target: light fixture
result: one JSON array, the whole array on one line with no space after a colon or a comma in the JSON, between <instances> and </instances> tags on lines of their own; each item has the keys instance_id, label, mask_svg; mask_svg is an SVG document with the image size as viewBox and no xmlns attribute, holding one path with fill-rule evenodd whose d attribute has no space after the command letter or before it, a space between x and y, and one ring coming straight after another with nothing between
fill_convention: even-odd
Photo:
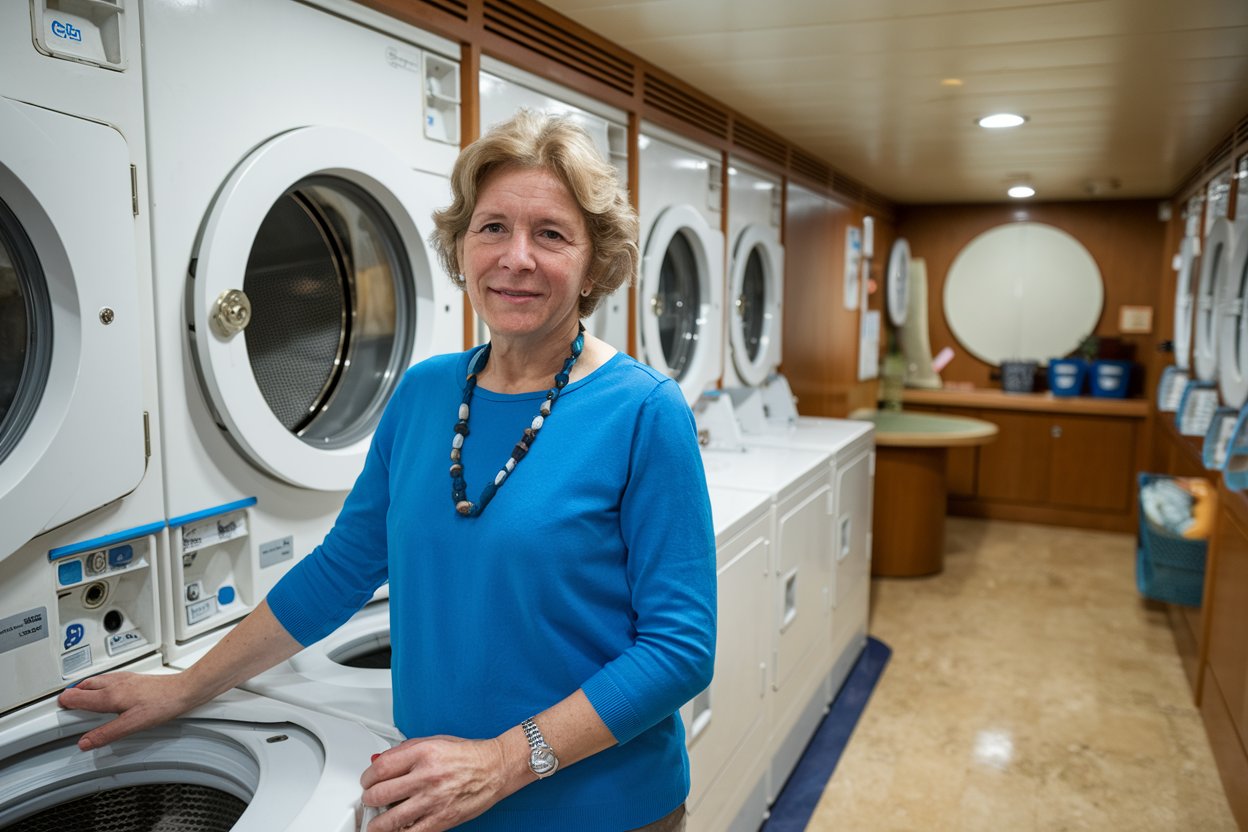
<instances>
[{"instance_id":1,"label":"light fixture","mask_svg":"<svg viewBox=\"0 0 1248 832\"><path fill-rule=\"evenodd\" d=\"M942 86L949 87L960 87L964 85L963 79L950 77L942 79L940 83Z\"/></svg>"},{"instance_id":2,"label":"light fixture","mask_svg":"<svg viewBox=\"0 0 1248 832\"><path fill-rule=\"evenodd\" d=\"M1010 197L1020 199L1029 198L1035 195L1035 189L1029 185L1023 184L1017 184L1009 188L1007 192Z\"/></svg>"},{"instance_id":3,"label":"light fixture","mask_svg":"<svg viewBox=\"0 0 1248 832\"><path fill-rule=\"evenodd\" d=\"M989 129L996 129L1014 127L1021 125L1027 121L1027 117L1011 113L997 113L980 118L977 122L979 126Z\"/></svg>"}]
</instances>

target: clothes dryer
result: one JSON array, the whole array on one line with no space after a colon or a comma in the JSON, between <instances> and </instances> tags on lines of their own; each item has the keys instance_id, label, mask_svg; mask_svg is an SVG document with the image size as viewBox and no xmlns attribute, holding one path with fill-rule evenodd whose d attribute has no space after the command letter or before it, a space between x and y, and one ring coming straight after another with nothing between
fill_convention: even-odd
<instances>
[{"instance_id":1,"label":"clothes dryer","mask_svg":"<svg viewBox=\"0 0 1248 832\"><path fill-rule=\"evenodd\" d=\"M361 467L376 423L404 368L425 356L462 349L462 300L427 247L431 212L449 203L448 175L458 151L457 46L352 3L239 0L190 6L173 0L151 0L143 8L156 298L170 533L166 583L165 652L170 658L195 649L194 640L235 620L253 607L291 564L322 540Z\"/></svg>"},{"instance_id":2,"label":"clothes dryer","mask_svg":"<svg viewBox=\"0 0 1248 832\"><path fill-rule=\"evenodd\" d=\"M767 759L759 751L767 747L770 726L768 716L770 687L767 676L772 646L769 631L758 622L770 620L772 604L770 498L766 492L710 487L709 492L717 549L718 627L714 676L710 686L682 709L690 760L691 786L687 802L689 832L755 832L765 819Z\"/></svg>"},{"instance_id":3,"label":"clothes dryer","mask_svg":"<svg viewBox=\"0 0 1248 832\"><path fill-rule=\"evenodd\" d=\"M96 9L52 3L0 3L0 713L11 711L82 678L152 656L160 645L156 553L164 528L147 207L139 19L134 2L120 2Z\"/></svg>"},{"instance_id":4,"label":"clothes dryer","mask_svg":"<svg viewBox=\"0 0 1248 832\"><path fill-rule=\"evenodd\" d=\"M770 688L767 799L771 803L795 766L827 707L826 680L834 665L830 642L835 573L832 547L834 503L829 453L813 449L748 447L740 441L728 396L703 396L694 407L700 435L708 439L701 456L710 488L761 491L769 495L772 565L770 572L772 661L768 674Z\"/></svg>"},{"instance_id":5,"label":"clothes dryer","mask_svg":"<svg viewBox=\"0 0 1248 832\"><path fill-rule=\"evenodd\" d=\"M638 297L639 352L643 361L677 380L691 406L703 390L713 387L722 374L723 348L724 236L722 230L722 158L719 153L647 124L639 137L639 212L642 258Z\"/></svg>"},{"instance_id":6,"label":"clothes dryer","mask_svg":"<svg viewBox=\"0 0 1248 832\"><path fill-rule=\"evenodd\" d=\"M480 78L480 111L482 132L510 118L522 109L568 116L589 134L602 157L615 167L622 190L628 186L627 114L582 94L488 57L483 57ZM629 286L625 285L603 300L595 313L585 322L589 332L622 352L629 352L628 333ZM478 320L477 341L482 342L489 339L483 323Z\"/></svg>"},{"instance_id":7,"label":"clothes dryer","mask_svg":"<svg viewBox=\"0 0 1248 832\"><path fill-rule=\"evenodd\" d=\"M783 186L780 178L730 157L728 213L729 244L728 273L727 355L724 362L724 387L757 386L776 370L781 360L783 285L785 262L780 232Z\"/></svg>"},{"instance_id":8,"label":"clothes dryer","mask_svg":"<svg viewBox=\"0 0 1248 832\"><path fill-rule=\"evenodd\" d=\"M75 744L80 735L106 720L102 715L62 710L51 697L0 719L0 830L59 830L84 828L84 819L129 818L136 828L172 828L219 832L355 832L363 827L359 778L370 756L390 747L384 740L353 723L234 690L172 722L137 733L101 749L82 753Z\"/></svg>"},{"instance_id":9,"label":"clothes dryer","mask_svg":"<svg viewBox=\"0 0 1248 832\"><path fill-rule=\"evenodd\" d=\"M1229 407L1238 409L1248 401L1248 320L1244 317L1248 309L1248 196L1241 184L1236 205L1227 217L1216 221L1207 240L1208 256L1219 260L1214 269L1225 268L1226 272L1220 284L1220 313L1223 319L1218 326L1218 380L1223 403ZM1237 174L1241 183L1248 181L1248 154L1239 159Z\"/></svg>"}]
</instances>

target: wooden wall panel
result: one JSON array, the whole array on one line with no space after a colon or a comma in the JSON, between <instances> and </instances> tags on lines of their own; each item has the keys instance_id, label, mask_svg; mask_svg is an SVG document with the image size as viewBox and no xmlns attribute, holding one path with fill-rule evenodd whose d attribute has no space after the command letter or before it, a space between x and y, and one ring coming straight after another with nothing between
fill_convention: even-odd
<instances>
[{"instance_id":1,"label":"wooden wall panel","mask_svg":"<svg viewBox=\"0 0 1248 832\"><path fill-rule=\"evenodd\" d=\"M926 259L929 287L929 326L933 355L948 345L956 352L953 361L940 373L945 381L966 382L982 387L998 385L990 380L990 367L969 354L953 337L941 306L946 275L958 252L976 236L1001 224L1022 221L1046 223L1070 233L1088 249L1101 270L1105 286L1105 302L1096 335L1119 337L1118 314L1120 305L1142 305L1154 307L1154 334L1120 336L1135 347L1136 359L1154 372L1152 354L1157 335L1163 258L1166 245L1166 224L1159 220L1156 200L1061 203L902 206L899 210L898 232L909 240L912 255Z\"/></svg>"}]
</instances>

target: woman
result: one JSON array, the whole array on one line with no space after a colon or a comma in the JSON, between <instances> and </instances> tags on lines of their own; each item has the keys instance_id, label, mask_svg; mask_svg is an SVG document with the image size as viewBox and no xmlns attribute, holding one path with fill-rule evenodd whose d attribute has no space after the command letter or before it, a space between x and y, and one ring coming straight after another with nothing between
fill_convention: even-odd
<instances>
[{"instance_id":1,"label":"woman","mask_svg":"<svg viewBox=\"0 0 1248 832\"><path fill-rule=\"evenodd\" d=\"M716 599L713 531L693 419L676 384L583 331L579 321L636 271L638 226L614 175L583 132L568 121L525 113L495 129L463 152L452 174L453 204L435 216L439 256L491 330L491 343L463 354L435 357L408 370L379 425L363 472L326 540L286 576L259 607L189 671L168 678L117 674L91 679L61 695L63 705L121 714L82 738L86 749L182 713L331 633L389 580L396 726L412 739L378 756L361 776L366 805L391 807L370 823L371 832L401 829L582 830L680 829L690 777L678 707L709 684L713 661Z\"/></svg>"}]
</instances>

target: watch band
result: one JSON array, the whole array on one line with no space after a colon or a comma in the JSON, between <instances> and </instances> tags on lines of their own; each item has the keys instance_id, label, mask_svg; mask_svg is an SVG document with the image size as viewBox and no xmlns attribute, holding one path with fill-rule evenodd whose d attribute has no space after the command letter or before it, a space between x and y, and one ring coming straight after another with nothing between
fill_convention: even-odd
<instances>
[{"instance_id":1,"label":"watch band","mask_svg":"<svg viewBox=\"0 0 1248 832\"><path fill-rule=\"evenodd\" d=\"M554 773L559 765L558 759L550 745L546 742L540 730L531 717L522 722L521 727L530 748L529 768L539 779L547 777Z\"/></svg>"}]
</instances>

